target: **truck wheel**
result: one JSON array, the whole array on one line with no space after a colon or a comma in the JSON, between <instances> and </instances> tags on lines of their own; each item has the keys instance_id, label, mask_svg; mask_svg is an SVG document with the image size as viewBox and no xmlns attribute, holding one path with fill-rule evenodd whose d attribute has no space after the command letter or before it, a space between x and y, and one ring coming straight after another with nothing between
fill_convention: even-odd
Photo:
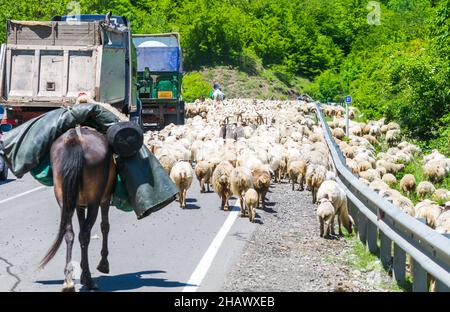
<instances>
[{"instance_id":1,"label":"truck wheel","mask_svg":"<svg viewBox=\"0 0 450 312\"><path fill-rule=\"evenodd\" d=\"M4 181L7 180L8 176L8 168L5 161L0 156L0 181Z\"/></svg>"}]
</instances>

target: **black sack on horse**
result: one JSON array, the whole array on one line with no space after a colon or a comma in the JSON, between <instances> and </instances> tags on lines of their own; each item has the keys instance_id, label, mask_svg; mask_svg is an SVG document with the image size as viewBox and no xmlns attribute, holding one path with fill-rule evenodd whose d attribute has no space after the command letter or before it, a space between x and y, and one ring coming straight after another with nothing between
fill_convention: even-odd
<instances>
[{"instance_id":1,"label":"black sack on horse","mask_svg":"<svg viewBox=\"0 0 450 312\"><path fill-rule=\"evenodd\" d=\"M56 109L30 120L6 133L2 139L4 147L4 157L14 175L20 178L25 174L42 165L48 157L52 143L66 131L79 125L91 127L104 134L112 126L117 124L119 120L113 113L99 105L93 104L80 104L72 107ZM129 202L136 214L138 219L142 218L172 202L178 192L176 187L153 154L143 145L135 155L130 157L116 157L117 171L125 185ZM51 181L45 185L51 185Z\"/></svg>"}]
</instances>

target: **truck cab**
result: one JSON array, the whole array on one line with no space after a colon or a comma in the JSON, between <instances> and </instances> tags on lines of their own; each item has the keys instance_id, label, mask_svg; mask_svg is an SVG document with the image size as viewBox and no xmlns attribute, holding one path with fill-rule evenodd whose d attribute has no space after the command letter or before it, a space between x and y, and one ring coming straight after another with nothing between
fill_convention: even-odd
<instances>
[{"instance_id":1,"label":"truck cab","mask_svg":"<svg viewBox=\"0 0 450 312\"><path fill-rule=\"evenodd\" d=\"M142 118L144 127L151 127L162 128L171 123L179 125L184 123L185 110L181 92L182 78L182 55L179 40L179 35L176 33L167 33L163 34L153 34L147 35L133 34L133 42L136 49L137 61L137 70L139 97L142 104Z\"/></svg>"},{"instance_id":2,"label":"truck cab","mask_svg":"<svg viewBox=\"0 0 450 312\"><path fill-rule=\"evenodd\" d=\"M56 16L50 21L7 21L7 39L0 52L0 102L9 110L8 119L15 121L15 126L41 114L56 108L73 105L80 93L85 93L96 101L109 103L128 115L140 124L140 104L137 97L136 80L136 59L128 21L125 17L105 15L80 15L78 16Z\"/></svg>"}]
</instances>

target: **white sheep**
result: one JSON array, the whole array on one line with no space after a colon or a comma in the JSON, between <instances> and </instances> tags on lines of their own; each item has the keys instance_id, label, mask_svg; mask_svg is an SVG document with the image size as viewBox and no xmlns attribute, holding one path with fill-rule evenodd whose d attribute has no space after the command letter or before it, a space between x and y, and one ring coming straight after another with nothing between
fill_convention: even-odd
<instances>
[{"instance_id":1,"label":"white sheep","mask_svg":"<svg viewBox=\"0 0 450 312\"><path fill-rule=\"evenodd\" d=\"M233 166L227 161L221 161L217 166L213 172L212 181L214 191L218 194L221 199L221 209L227 211L229 208L228 200L231 195L231 191L230 176L232 169L233 171Z\"/></svg>"},{"instance_id":2,"label":"white sheep","mask_svg":"<svg viewBox=\"0 0 450 312\"><path fill-rule=\"evenodd\" d=\"M304 184L307 166L305 161L303 159L299 159L299 160L292 161L288 166L287 171L288 169L289 180L291 181L292 185L292 190L294 190L295 184L296 183L300 184L299 185L299 190L303 191L304 189Z\"/></svg>"},{"instance_id":3,"label":"white sheep","mask_svg":"<svg viewBox=\"0 0 450 312\"><path fill-rule=\"evenodd\" d=\"M213 165L210 161L203 160L196 163L195 170L194 169L197 178L200 184L200 192L203 193L205 192L205 183L206 185L207 191L210 192L210 182L213 170Z\"/></svg>"},{"instance_id":4,"label":"white sheep","mask_svg":"<svg viewBox=\"0 0 450 312\"><path fill-rule=\"evenodd\" d=\"M422 218L426 220L426 224L432 228L435 229L437 220L443 209L439 206L435 204L437 203L427 199L415 205L415 217L418 218Z\"/></svg>"},{"instance_id":5,"label":"white sheep","mask_svg":"<svg viewBox=\"0 0 450 312\"><path fill-rule=\"evenodd\" d=\"M170 177L174 183L175 183L179 190L179 195L180 207L184 209L186 205L186 194L192 183L194 173L191 166L189 162L183 161L178 161L172 168L170 173Z\"/></svg>"},{"instance_id":6,"label":"white sheep","mask_svg":"<svg viewBox=\"0 0 450 312\"><path fill-rule=\"evenodd\" d=\"M441 182L445 177L447 173L446 170L446 164L444 160L432 160L434 161L427 162L423 167L423 172L426 177L432 182Z\"/></svg>"},{"instance_id":7,"label":"white sheep","mask_svg":"<svg viewBox=\"0 0 450 312\"><path fill-rule=\"evenodd\" d=\"M435 188L433 184L427 181L421 181L417 186L416 188L416 192L419 199L422 199L426 197L426 196L430 196L435 192Z\"/></svg>"},{"instance_id":8,"label":"white sheep","mask_svg":"<svg viewBox=\"0 0 450 312\"><path fill-rule=\"evenodd\" d=\"M258 193L252 188L250 188L246 191L245 196L245 202L248 213L249 221L253 223L256 215L256 208L258 205Z\"/></svg>"},{"instance_id":9,"label":"white sheep","mask_svg":"<svg viewBox=\"0 0 450 312\"><path fill-rule=\"evenodd\" d=\"M401 136L400 130L396 129L394 130L389 130L387 131L385 139L388 144L392 146L393 145L397 143L400 139L400 134Z\"/></svg>"},{"instance_id":10,"label":"white sheep","mask_svg":"<svg viewBox=\"0 0 450 312\"><path fill-rule=\"evenodd\" d=\"M350 234L352 233L352 227L354 223L352 217L348 214L347 199L345 192L341 188L336 181L331 180L327 180L322 183L319 188L317 192L317 200L327 199L331 202L333 206L338 219L339 230L339 234L342 235L341 224L345 227ZM332 226L331 233L334 234L334 230Z\"/></svg>"},{"instance_id":11,"label":"white sheep","mask_svg":"<svg viewBox=\"0 0 450 312\"><path fill-rule=\"evenodd\" d=\"M410 174L407 174L403 176L403 177L400 181L400 186L401 190L407 194L407 196L410 196L411 192L412 192L415 190L416 186L416 180L414 175Z\"/></svg>"},{"instance_id":12,"label":"white sheep","mask_svg":"<svg viewBox=\"0 0 450 312\"><path fill-rule=\"evenodd\" d=\"M323 198L319 200L319 205L318 205L316 213L318 217L320 226L320 237L328 237L331 231L332 233L333 229L333 226L335 214L335 210L331 202L328 198Z\"/></svg>"},{"instance_id":13,"label":"white sheep","mask_svg":"<svg viewBox=\"0 0 450 312\"><path fill-rule=\"evenodd\" d=\"M240 201L240 205L241 217L245 217L245 208L244 195L248 189L253 187L252 178L252 173L248 168L244 167L236 167L231 171L230 176L231 190L233 194L239 197Z\"/></svg>"},{"instance_id":14,"label":"white sheep","mask_svg":"<svg viewBox=\"0 0 450 312\"><path fill-rule=\"evenodd\" d=\"M316 201L316 194L318 189L322 183L325 179L327 171L325 167L321 165L312 165L314 164L307 166L306 175L306 183L308 187L312 192L312 199L314 204Z\"/></svg>"}]
</instances>

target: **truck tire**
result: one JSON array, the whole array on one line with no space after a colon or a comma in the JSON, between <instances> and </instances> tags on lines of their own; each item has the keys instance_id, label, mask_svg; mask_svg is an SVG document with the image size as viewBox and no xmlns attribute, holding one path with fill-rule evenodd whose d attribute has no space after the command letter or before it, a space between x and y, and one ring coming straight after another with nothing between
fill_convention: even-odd
<instances>
[{"instance_id":1,"label":"truck tire","mask_svg":"<svg viewBox=\"0 0 450 312\"><path fill-rule=\"evenodd\" d=\"M8 176L8 168L6 163L0 155L0 181L4 181L7 180Z\"/></svg>"}]
</instances>

